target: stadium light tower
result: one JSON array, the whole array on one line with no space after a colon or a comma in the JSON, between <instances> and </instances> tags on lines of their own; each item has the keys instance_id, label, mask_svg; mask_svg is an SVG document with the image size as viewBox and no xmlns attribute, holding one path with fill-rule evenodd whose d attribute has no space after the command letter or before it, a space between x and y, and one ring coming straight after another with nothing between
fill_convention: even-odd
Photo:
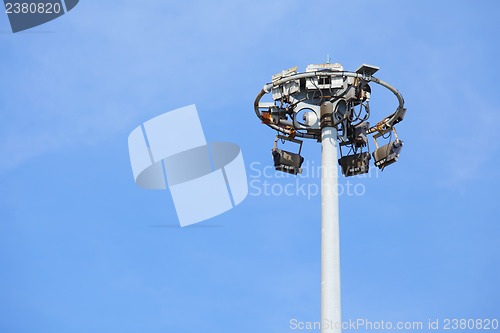
<instances>
[{"instance_id":1,"label":"stadium light tower","mask_svg":"<svg viewBox=\"0 0 500 333\"><path fill-rule=\"evenodd\" d=\"M255 100L254 109L262 123L281 133L277 135L272 153L275 169L295 175L302 172L301 166L304 160L300 153L294 153L277 148L278 139L290 141L302 145L302 141L296 138L308 138L316 140L322 144L321 184L322 188L321 280L321 333L341 333L340 261L339 240L338 172L337 159L343 174L347 177L367 173L369 169L369 161L372 155L376 166L381 169L397 161L403 142L398 138L394 125L402 121L406 112L402 95L390 85L372 76L380 68L363 64L354 72L344 71L341 64L329 64L309 65L304 73L297 73L297 66L272 76L272 82L265 85ZM396 95L399 105L394 112L371 127L368 121L370 114L369 102L371 90L369 82L376 83L388 89ZM376 150L370 155L367 135L373 134ZM272 94L273 102L261 102L261 98L268 93ZM388 139L388 143L380 148L377 140L381 138ZM346 155L342 154L342 147L348 151ZM338 160L338 150L342 156Z\"/></svg>"}]
</instances>

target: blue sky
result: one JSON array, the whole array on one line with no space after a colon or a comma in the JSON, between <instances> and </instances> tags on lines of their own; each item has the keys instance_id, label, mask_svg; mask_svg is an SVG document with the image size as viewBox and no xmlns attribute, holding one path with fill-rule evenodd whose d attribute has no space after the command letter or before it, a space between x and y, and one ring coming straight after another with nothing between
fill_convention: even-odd
<instances>
[{"instance_id":1,"label":"blue sky","mask_svg":"<svg viewBox=\"0 0 500 333\"><path fill-rule=\"evenodd\" d=\"M296 65L303 71L308 64L324 62L327 54L351 71L364 62L382 67L377 76L400 89L409 112L397 132L406 143L398 163L369 178L340 179L365 187L363 196L341 195L341 256L343 320L365 318L374 321L424 321L439 318L500 318L499 185L499 112L495 75L498 58L498 2L419 1L413 2L389 1L221 1L214 3L203 1L82 1L71 13L37 28L12 35L6 15L0 15L0 67L0 332L288 332L290 319L317 321L320 313L320 197L251 195L235 209L194 227L180 229L169 191L145 191L134 184L127 149L127 135L139 124L169 110L195 103L208 141L231 141L241 145L250 180L257 178L253 166L270 166L274 133L258 121L252 109L256 95L273 74ZM373 122L395 110L396 100L390 93L375 87L371 105ZM306 161L320 162L320 145L308 141L303 148ZM274 184L296 183L294 178L260 178ZM319 184L319 177L299 178L301 184Z\"/></svg>"}]
</instances>

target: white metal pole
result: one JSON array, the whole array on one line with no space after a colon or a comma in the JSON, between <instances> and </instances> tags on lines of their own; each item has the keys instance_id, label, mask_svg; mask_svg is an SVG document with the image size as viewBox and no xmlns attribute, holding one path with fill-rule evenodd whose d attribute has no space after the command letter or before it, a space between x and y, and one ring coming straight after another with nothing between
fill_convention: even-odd
<instances>
[{"instance_id":1,"label":"white metal pole","mask_svg":"<svg viewBox=\"0 0 500 333\"><path fill-rule=\"evenodd\" d=\"M339 209L338 186L338 171L337 162L338 158L337 149L337 132L335 127L322 127L322 175L321 179L322 185L322 217L321 252L321 333L341 333L341 306L340 283L340 259L339 236Z\"/></svg>"}]
</instances>

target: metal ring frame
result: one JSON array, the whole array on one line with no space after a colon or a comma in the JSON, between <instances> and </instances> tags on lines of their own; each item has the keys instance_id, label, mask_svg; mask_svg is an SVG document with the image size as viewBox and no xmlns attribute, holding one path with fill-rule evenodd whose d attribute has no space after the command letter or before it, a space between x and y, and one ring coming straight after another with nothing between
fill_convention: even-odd
<instances>
[{"instance_id":1,"label":"metal ring frame","mask_svg":"<svg viewBox=\"0 0 500 333\"><path fill-rule=\"evenodd\" d=\"M388 89L397 96L399 105L396 111L369 129L367 133L382 132L384 133L391 129L393 125L400 116L404 116L404 100L401 94L393 87L389 84L372 76L368 76L363 74L345 71L317 71L313 72L310 72L294 74L280 79L265 85L262 90L258 95L254 103L254 109L258 118L264 120L259 109L259 103L261 98L266 94L271 92L274 87L277 87L287 82L304 78L309 78L317 76L322 77L328 76L333 77L352 77L376 83ZM296 136L307 138L315 138L314 135L286 129L276 124L266 123L269 127L288 135L293 134Z\"/></svg>"}]
</instances>

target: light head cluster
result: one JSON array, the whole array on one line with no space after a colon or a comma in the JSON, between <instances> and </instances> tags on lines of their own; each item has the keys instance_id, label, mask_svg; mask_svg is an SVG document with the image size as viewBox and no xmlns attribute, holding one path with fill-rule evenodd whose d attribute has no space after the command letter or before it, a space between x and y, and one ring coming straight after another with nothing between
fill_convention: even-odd
<instances>
[{"instance_id":1,"label":"light head cluster","mask_svg":"<svg viewBox=\"0 0 500 333\"><path fill-rule=\"evenodd\" d=\"M294 174L300 173L303 160L299 153L294 153L277 148L278 139L301 143L298 137L320 140L322 127L326 124L337 129L341 155L339 163L345 176L367 173L369 169L369 161L373 155L376 166L381 169L397 161L404 142L398 139L394 126L403 120L406 111L403 97L394 87L372 76L380 69L377 67L363 64L354 72L345 71L339 63L331 64L309 65L304 73L299 73L295 67L274 75L271 83L266 84L255 100L254 109L261 122L282 134L277 135L273 151L273 158L276 170L283 171ZM371 93L370 82L381 85L395 94L399 103L397 110L373 126L369 124L370 110L369 104ZM370 155L368 140L368 134L373 134L376 150ZM261 98L270 92L273 102L261 102ZM378 141L381 137L388 140L388 143L380 147ZM332 116L325 120L327 114ZM347 153L342 155L342 149Z\"/></svg>"}]
</instances>

